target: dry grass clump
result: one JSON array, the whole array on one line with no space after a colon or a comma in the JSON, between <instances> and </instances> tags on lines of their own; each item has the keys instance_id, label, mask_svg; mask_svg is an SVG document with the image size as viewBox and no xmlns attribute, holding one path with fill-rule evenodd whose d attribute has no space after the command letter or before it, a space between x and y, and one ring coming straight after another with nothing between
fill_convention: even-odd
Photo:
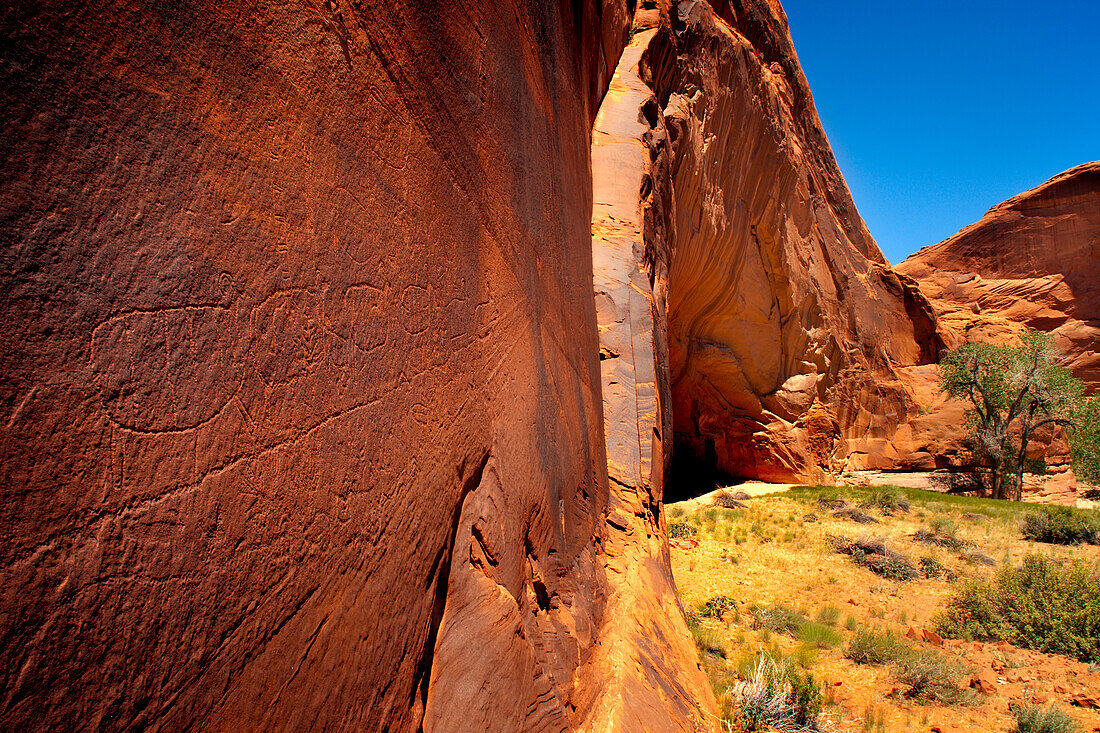
<instances>
[{"instance_id":1,"label":"dry grass clump","mask_svg":"<svg viewBox=\"0 0 1100 733\"><path fill-rule=\"evenodd\" d=\"M889 631L860 629L853 634L845 650L845 656L856 663L878 666L890 665L897 680L908 688L903 694L905 698L951 705L965 701L970 694L955 682L964 670L932 650L913 650Z\"/></svg>"},{"instance_id":2,"label":"dry grass clump","mask_svg":"<svg viewBox=\"0 0 1100 733\"><path fill-rule=\"evenodd\" d=\"M754 605L748 610L753 619L752 628L757 629L766 629L773 632L793 634L799 630L807 621L804 615L782 604L766 605Z\"/></svg>"},{"instance_id":3,"label":"dry grass clump","mask_svg":"<svg viewBox=\"0 0 1100 733\"><path fill-rule=\"evenodd\" d=\"M722 491L714 497L714 506L727 509L744 509L748 507L743 501L742 497L749 499L748 495L743 492L739 492L735 493L727 491Z\"/></svg>"},{"instance_id":4,"label":"dry grass clump","mask_svg":"<svg viewBox=\"0 0 1100 733\"><path fill-rule=\"evenodd\" d=\"M878 630L858 629L852 636L844 652L847 658L859 664L878 665L892 664L911 652L910 648L888 630Z\"/></svg>"},{"instance_id":5,"label":"dry grass clump","mask_svg":"<svg viewBox=\"0 0 1100 733\"><path fill-rule=\"evenodd\" d=\"M828 540L836 552L848 555L856 563L886 578L901 581L908 581L918 577L918 572L907 557L886 547L884 540L877 538L862 538L855 540L841 537L829 536Z\"/></svg>"},{"instance_id":6,"label":"dry grass clump","mask_svg":"<svg viewBox=\"0 0 1100 733\"><path fill-rule=\"evenodd\" d=\"M904 655L894 663L894 674L897 680L909 688L902 694L908 698L923 702L934 702L946 705L954 705L967 701L972 694L958 685L957 680L966 670L937 652L930 650L924 650Z\"/></svg>"},{"instance_id":7,"label":"dry grass clump","mask_svg":"<svg viewBox=\"0 0 1100 733\"><path fill-rule=\"evenodd\" d=\"M779 731L785 733L803 733L821 730L820 717L824 701L820 686L809 671L801 671L766 654L757 655L753 670L749 678L730 687L723 696L722 703L726 719L743 731Z\"/></svg>"},{"instance_id":8,"label":"dry grass clump","mask_svg":"<svg viewBox=\"0 0 1100 733\"><path fill-rule=\"evenodd\" d=\"M916 541L923 543L937 546L952 550L959 550L966 546L966 542L958 537L958 527L956 522L949 517L938 515L930 519L930 530L920 529L911 537Z\"/></svg>"}]
</instances>

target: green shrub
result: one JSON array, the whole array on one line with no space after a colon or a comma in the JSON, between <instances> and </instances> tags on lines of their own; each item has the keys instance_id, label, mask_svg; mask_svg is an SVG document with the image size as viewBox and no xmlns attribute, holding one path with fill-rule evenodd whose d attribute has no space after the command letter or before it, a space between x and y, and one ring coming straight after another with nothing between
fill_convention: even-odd
<instances>
[{"instance_id":1,"label":"green shrub","mask_svg":"<svg viewBox=\"0 0 1100 733\"><path fill-rule=\"evenodd\" d=\"M880 665L893 663L910 653L910 649L890 631L859 629L852 636L845 650L845 657L859 664Z\"/></svg>"},{"instance_id":2,"label":"green shrub","mask_svg":"<svg viewBox=\"0 0 1100 733\"><path fill-rule=\"evenodd\" d=\"M721 618L724 613L732 610L737 611L737 603L733 598L723 595L719 595L709 599L699 606L698 612L703 617Z\"/></svg>"},{"instance_id":3,"label":"green shrub","mask_svg":"<svg viewBox=\"0 0 1100 733\"><path fill-rule=\"evenodd\" d=\"M1094 511L1080 510L1069 507L1052 505L1043 507L1037 512L1030 512L1024 516L1021 528L1025 539L1047 543L1064 545L1087 544L1100 544L1100 519Z\"/></svg>"},{"instance_id":4,"label":"green shrub","mask_svg":"<svg viewBox=\"0 0 1100 733\"><path fill-rule=\"evenodd\" d=\"M894 664L894 674L898 681L909 688L904 693L905 697L920 701L927 701L950 705L961 703L968 698L968 691L960 687L956 680L965 672L962 668L934 651L913 651L900 657Z\"/></svg>"},{"instance_id":5,"label":"green shrub","mask_svg":"<svg viewBox=\"0 0 1100 733\"><path fill-rule=\"evenodd\" d=\"M989 580L971 580L956 589L936 623L938 632L944 636L968 639L1007 641L1015 646L1070 656L1086 662L1100 662L1100 577L1095 570L1079 562L1066 564L1038 555L1027 555L1019 567L1003 567Z\"/></svg>"},{"instance_id":6,"label":"green shrub","mask_svg":"<svg viewBox=\"0 0 1100 733\"><path fill-rule=\"evenodd\" d=\"M1094 484L1100 483L1100 396L1094 396L1077 403L1074 415L1076 426L1071 438L1071 452L1073 469L1077 475L1078 480Z\"/></svg>"},{"instance_id":7,"label":"green shrub","mask_svg":"<svg viewBox=\"0 0 1100 733\"><path fill-rule=\"evenodd\" d=\"M795 719L798 724L804 726L812 726L817 720L823 706L823 697L820 685L809 671L800 672L792 669L787 671L790 685L790 700L795 713Z\"/></svg>"},{"instance_id":8,"label":"green shrub","mask_svg":"<svg viewBox=\"0 0 1100 733\"><path fill-rule=\"evenodd\" d=\"M1052 705L1049 709L1044 710L1040 707L1032 705L1020 705L1012 704L1009 709L1015 715L1017 723L1014 733L1075 733L1077 727L1073 720Z\"/></svg>"},{"instance_id":9,"label":"green shrub","mask_svg":"<svg viewBox=\"0 0 1100 733\"><path fill-rule=\"evenodd\" d=\"M686 519L681 518L668 523L668 533L670 539L697 539L699 534L699 527Z\"/></svg>"}]
</instances>

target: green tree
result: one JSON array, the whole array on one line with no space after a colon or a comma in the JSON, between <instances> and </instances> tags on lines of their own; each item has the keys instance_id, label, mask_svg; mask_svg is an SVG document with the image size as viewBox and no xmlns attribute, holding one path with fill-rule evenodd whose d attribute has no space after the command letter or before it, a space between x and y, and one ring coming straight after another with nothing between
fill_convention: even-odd
<instances>
[{"instance_id":1,"label":"green tree","mask_svg":"<svg viewBox=\"0 0 1100 733\"><path fill-rule=\"evenodd\" d=\"M1074 437L1074 465L1097 467L1097 441L1095 432L1100 409L1095 400L1084 400L1082 383L1057 362L1051 333L1029 331L1022 335L1018 346L982 343L968 343L944 355L939 364L940 386L953 397L969 401L973 405L967 416L973 429L972 442L977 455L988 462L992 475L992 497L1018 500L1022 497L1022 474L1028 466L1027 451L1035 432L1049 425L1063 428ZM1091 428L1093 438L1090 444L1087 438ZM1077 432L1078 424L1087 429Z\"/></svg>"},{"instance_id":2,"label":"green tree","mask_svg":"<svg viewBox=\"0 0 1100 733\"><path fill-rule=\"evenodd\" d=\"M1100 398L1093 397L1079 402L1076 407L1074 417L1076 428L1073 435L1072 446L1073 467L1078 478L1093 484L1100 484Z\"/></svg>"}]
</instances>

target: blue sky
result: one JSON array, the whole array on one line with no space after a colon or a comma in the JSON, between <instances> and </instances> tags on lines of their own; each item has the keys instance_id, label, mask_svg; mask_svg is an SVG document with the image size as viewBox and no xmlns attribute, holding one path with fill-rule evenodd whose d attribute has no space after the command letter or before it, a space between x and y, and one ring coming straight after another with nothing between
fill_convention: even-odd
<instances>
[{"instance_id":1,"label":"blue sky","mask_svg":"<svg viewBox=\"0 0 1100 733\"><path fill-rule=\"evenodd\" d=\"M887 0L783 0L795 45L828 137L860 211L887 258L895 264L923 246L939 242L980 217L993 205L1080 163L1100 159L1100 0L1050 0L1043 2L964 0L918 3Z\"/></svg>"}]
</instances>

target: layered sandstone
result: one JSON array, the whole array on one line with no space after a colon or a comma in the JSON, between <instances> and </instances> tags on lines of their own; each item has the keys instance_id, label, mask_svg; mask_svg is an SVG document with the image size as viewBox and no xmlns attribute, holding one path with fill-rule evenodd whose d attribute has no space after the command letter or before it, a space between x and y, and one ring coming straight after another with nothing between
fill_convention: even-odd
<instances>
[{"instance_id":1,"label":"layered sandstone","mask_svg":"<svg viewBox=\"0 0 1100 733\"><path fill-rule=\"evenodd\" d=\"M944 339L952 345L974 340L995 341L1011 339L1025 328L1054 331L1056 344L1070 357L1067 365L1094 390L1100 387L1100 161L1082 164L996 206L981 219L940 244L924 248L900 264L897 270L916 279L936 310Z\"/></svg>"},{"instance_id":2,"label":"layered sandstone","mask_svg":"<svg viewBox=\"0 0 1100 733\"><path fill-rule=\"evenodd\" d=\"M593 279L599 334L605 435L610 496L609 535L604 543L608 571L614 579L597 650L589 663L602 683L582 705L586 730L696 730L713 728L715 704L707 678L694 662L696 654L673 583L662 509L663 492L671 450L671 419L666 338L667 271L652 245L653 187L647 185L661 159L650 155L650 143L659 132L652 92L640 78L639 61L655 35L661 14L642 10L595 121L592 148L593 190ZM659 690L646 682L672 666L671 660L681 660Z\"/></svg>"},{"instance_id":3,"label":"layered sandstone","mask_svg":"<svg viewBox=\"0 0 1100 733\"><path fill-rule=\"evenodd\" d=\"M1100 161L1078 166L996 206L981 219L940 244L924 248L899 265L897 271L916 280L935 310L939 333L946 346L953 347L969 341L1010 342L1027 328L1051 331L1068 367L1094 392L1100 385ZM915 367L899 370L908 391L922 413L903 424L887 443L879 445L858 467L883 471L941 471L938 475L918 474L915 479L919 484L947 488L957 481L957 473L975 465L968 448L964 414L967 406L938 393L936 370L932 367ZM1045 457L1057 472L1044 478L1029 477L1024 489L1031 499L1073 502L1077 480L1066 468L1069 457L1065 436L1047 433L1038 436L1032 455ZM883 481L897 481L897 473L880 476Z\"/></svg>"},{"instance_id":4,"label":"layered sandstone","mask_svg":"<svg viewBox=\"0 0 1100 733\"><path fill-rule=\"evenodd\" d=\"M589 131L629 30L625 1L513 2L99 3L16 4L3 13L3 268L0 481L0 727L7 729L556 730L599 725L609 679L621 701L645 700L659 729L694 729L701 711L683 696L670 702L669 679L690 690L694 659L683 638L658 639L675 607L650 496L626 522L608 504L590 241ZM633 626L608 627L609 600L619 596L617 556L646 562L647 583L664 594L632 608ZM602 635L629 647L620 672L600 663Z\"/></svg>"},{"instance_id":5,"label":"layered sandstone","mask_svg":"<svg viewBox=\"0 0 1100 733\"><path fill-rule=\"evenodd\" d=\"M886 263L855 208L820 124L779 3L762 0L743 2L680 2L642 60L643 76L656 95L655 132L649 140L654 163L651 236L658 261L667 264L667 323L672 413L678 467L709 477L716 473L772 480L808 478L836 471L847 457L886 440L897 426L916 413L916 407L899 382L895 367L932 361L940 348L930 308L911 279L896 274Z\"/></svg>"}]
</instances>

